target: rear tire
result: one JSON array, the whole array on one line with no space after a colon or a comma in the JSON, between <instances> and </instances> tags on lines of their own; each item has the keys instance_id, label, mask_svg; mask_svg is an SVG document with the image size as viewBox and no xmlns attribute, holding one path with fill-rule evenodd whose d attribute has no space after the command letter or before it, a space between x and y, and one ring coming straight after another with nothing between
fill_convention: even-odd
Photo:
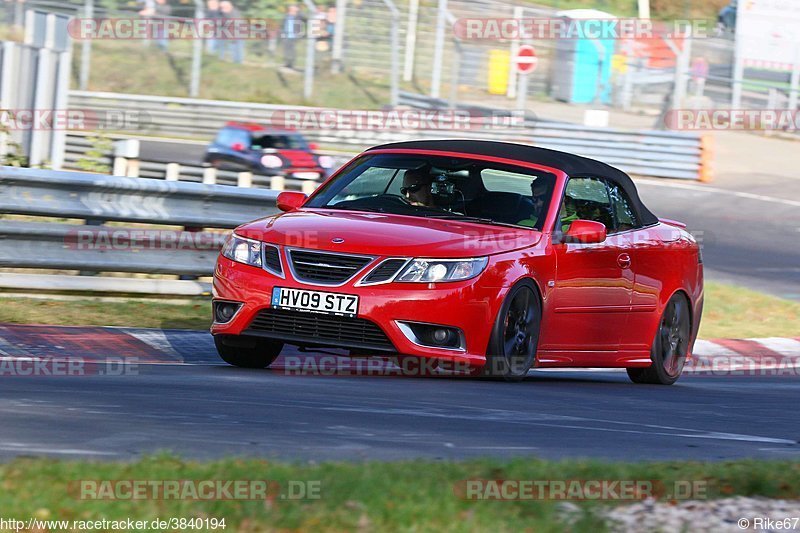
<instances>
[{"instance_id":1,"label":"rear tire","mask_svg":"<svg viewBox=\"0 0 800 533\"><path fill-rule=\"evenodd\" d=\"M652 366L645 368L627 368L628 377L635 383L670 385L676 382L682 373L688 351L691 333L691 320L689 308L689 303L684 295L680 293L675 293L665 307L651 350Z\"/></svg>"},{"instance_id":2,"label":"rear tire","mask_svg":"<svg viewBox=\"0 0 800 533\"><path fill-rule=\"evenodd\" d=\"M505 298L493 328L486 357L486 364L476 372L476 376L509 381L520 381L525 378L536 359L542 311L538 292L534 284L529 280L524 280L513 287Z\"/></svg>"},{"instance_id":3,"label":"rear tire","mask_svg":"<svg viewBox=\"0 0 800 533\"><path fill-rule=\"evenodd\" d=\"M265 368L271 365L279 355L285 343L272 339L248 337L216 335L214 340L218 353L225 362L231 365L244 368Z\"/></svg>"}]
</instances>

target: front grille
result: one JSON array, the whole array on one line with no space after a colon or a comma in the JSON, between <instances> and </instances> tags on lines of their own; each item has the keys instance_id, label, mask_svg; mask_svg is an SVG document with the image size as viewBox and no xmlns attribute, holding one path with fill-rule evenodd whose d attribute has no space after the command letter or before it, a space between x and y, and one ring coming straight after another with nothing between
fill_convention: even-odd
<instances>
[{"instance_id":1,"label":"front grille","mask_svg":"<svg viewBox=\"0 0 800 533\"><path fill-rule=\"evenodd\" d=\"M387 259L374 269L364 278L363 283L377 283L384 282L392 278L397 272L406 263L407 259Z\"/></svg>"},{"instance_id":2,"label":"front grille","mask_svg":"<svg viewBox=\"0 0 800 533\"><path fill-rule=\"evenodd\" d=\"M264 265L266 269L273 272L273 273L282 274L282 265L281 265L279 249L275 246L266 244L264 248Z\"/></svg>"},{"instance_id":3,"label":"front grille","mask_svg":"<svg viewBox=\"0 0 800 533\"><path fill-rule=\"evenodd\" d=\"M298 250L291 250L289 255L295 278L301 281L328 284L337 284L346 282L366 266L373 259L369 257L346 255Z\"/></svg>"},{"instance_id":4,"label":"front grille","mask_svg":"<svg viewBox=\"0 0 800 533\"><path fill-rule=\"evenodd\" d=\"M273 309L263 309L258 313L244 333L249 334L261 335L303 345L315 345L332 346L340 348L360 348L391 352L395 351L391 342L378 325L366 319L360 318L351 318L296 311Z\"/></svg>"}]
</instances>

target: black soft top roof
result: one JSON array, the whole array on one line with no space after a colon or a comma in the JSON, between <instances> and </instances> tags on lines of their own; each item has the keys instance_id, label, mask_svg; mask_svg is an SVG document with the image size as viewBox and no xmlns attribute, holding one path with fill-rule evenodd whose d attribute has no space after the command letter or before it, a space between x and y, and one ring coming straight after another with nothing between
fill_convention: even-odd
<instances>
[{"instance_id":1,"label":"black soft top roof","mask_svg":"<svg viewBox=\"0 0 800 533\"><path fill-rule=\"evenodd\" d=\"M445 151L504 158L548 166L561 170L571 177L593 176L605 178L619 185L627 193L633 204L632 208L636 210L643 225L650 225L658 222L657 218L641 201L633 181L626 173L614 167L596 160L569 153L522 144L494 141L472 140L418 140L383 144L367 150L395 149Z\"/></svg>"}]
</instances>

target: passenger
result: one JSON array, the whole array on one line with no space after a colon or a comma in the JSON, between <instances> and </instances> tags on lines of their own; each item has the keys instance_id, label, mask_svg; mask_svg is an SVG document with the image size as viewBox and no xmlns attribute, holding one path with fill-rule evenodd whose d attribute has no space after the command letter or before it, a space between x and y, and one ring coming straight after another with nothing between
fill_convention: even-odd
<instances>
[{"instance_id":1,"label":"passenger","mask_svg":"<svg viewBox=\"0 0 800 533\"><path fill-rule=\"evenodd\" d=\"M559 215L562 226L562 232L566 233L571 225L572 222L580 218L578 215L577 210L574 204L574 200L570 196L565 196Z\"/></svg>"}]
</instances>

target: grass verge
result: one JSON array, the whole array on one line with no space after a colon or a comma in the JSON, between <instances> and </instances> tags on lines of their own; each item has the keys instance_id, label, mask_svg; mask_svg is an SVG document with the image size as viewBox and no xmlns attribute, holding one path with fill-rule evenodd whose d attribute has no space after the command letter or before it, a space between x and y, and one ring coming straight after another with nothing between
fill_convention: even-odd
<instances>
[{"instance_id":1,"label":"grass verge","mask_svg":"<svg viewBox=\"0 0 800 533\"><path fill-rule=\"evenodd\" d=\"M82 300L0 297L0 323L64 325L95 325L174 329L208 329L211 322L211 307L209 299L200 299L188 301L184 304L171 304L154 301L133 300L129 301L99 298Z\"/></svg>"},{"instance_id":2,"label":"grass verge","mask_svg":"<svg viewBox=\"0 0 800 533\"><path fill-rule=\"evenodd\" d=\"M562 506L556 501L474 501L455 488L467 479L563 481L578 480L658 481L668 491L693 481L698 498L715 498L739 495L789 499L800 498L800 463L793 461L770 462L750 460L727 462L611 463L596 461L568 461L556 462L530 459L435 462L426 461L346 463L291 464L254 459L226 459L209 462L191 462L167 455L147 457L134 463L102 463L37 459L19 459L0 465L3 489L0 493L0 506L5 517L63 520L146 520L176 518L225 518L227 531L321 530L326 531L562 531L565 526ZM267 480L277 497L253 501L205 501L173 499L123 499L113 500L81 499L80 480L91 480L95 487L113 486L113 480ZM577 504L570 531L595 531L608 529L596 512L604 505L620 505L620 501L584 501ZM295 500L281 497L289 494L289 486L318 490L319 498Z\"/></svg>"},{"instance_id":3,"label":"grass verge","mask_svg":"<svg viewBox=\"0 0 800 533\"><path fill-rule=\"evenodd\" d=\"M800 303L768 295L741 287L717 283L705 283L705 305L699 334L701 338L711 339L718 338L741 338L794 337L800 335Z\"/></svg>"},{"instance_id":4,"label":"grass verge","mask_svg":"<svg viewBox=\"0 0 800 533\"><path fill-rule=\"evenodd\" d=\"M210 326L210 301L202 299L179 305L145 301L110 301L97 299L75 300L12 298L0 296L0 323L46 324L59 325L103 325L153 328L206 329ZM706 283L704 315L701 324L700 337L705 339L798 336L797 325L800 321L800 303L779 298L739 287L717 283Z\"/></svg>"},{"instance_id":5,"label":"grass verge","mask_svg":"<svg viewBox=\"0 0 800 533\"><path fill-rule=\"evenodd\" d=\"M290 71L266 65L276 58L250 55L247 64L236 65L206 54L203 59L203 64L199 98L290 105L310 105L340 108L378 108L389 99L388 81L364 76L356 80L344 75L331 75L328 60L321 58L316 73L312 101L306 101L303 96L304 75L301 70ZM191 76L191 42L172 41L168 52L162 51L155 46L145 47L141 43L132 41L103 41L94 43L92 51L92 74L88 90L179 97L187 97Z\"/></svg>"}]
</instances>

